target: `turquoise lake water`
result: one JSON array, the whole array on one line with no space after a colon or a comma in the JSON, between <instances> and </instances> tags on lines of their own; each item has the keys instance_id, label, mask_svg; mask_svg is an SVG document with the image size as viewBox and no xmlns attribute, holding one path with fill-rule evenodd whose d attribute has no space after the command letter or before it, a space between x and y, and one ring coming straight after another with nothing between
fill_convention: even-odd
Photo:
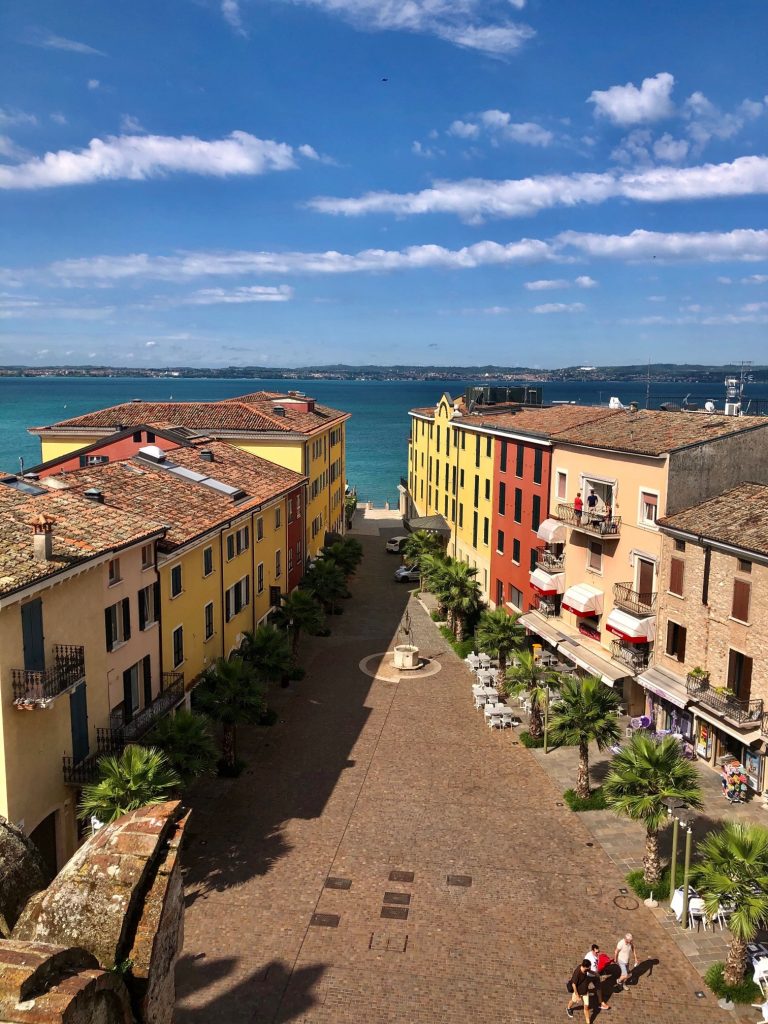
<instances>
[{"instance_id":1,"label":"turquoise lake water","mask_svg":"<svg viewBox=\"0 0 768 1024\"><path fill-rule=\"evenodd\" d=\"M397 501L397 485L406 468L409 408L435 404L444 390L458 396L466 386L453 381L409 382L193 379L81 378L48 377L44 378L0 378L0 470L18 472L20 457L28 467L40 461L40 442L25 431L28 426L40 426L136 398L151 401L217 400L263 389L281 391L300 388L319 402L352 413L348 426L347 477L363 500L371 500L377 505ZM613 394L626 403L635 400L645 404L645 384L572 381L544 385L544 401L567 400L604 405ZM723 389L721 385L655 384L652 405L662 398L690 396L700 402L712 398L722 409ZM768 397L767 386L752 385L748 393L755 398Z\"/></svg>"}]
</instances>

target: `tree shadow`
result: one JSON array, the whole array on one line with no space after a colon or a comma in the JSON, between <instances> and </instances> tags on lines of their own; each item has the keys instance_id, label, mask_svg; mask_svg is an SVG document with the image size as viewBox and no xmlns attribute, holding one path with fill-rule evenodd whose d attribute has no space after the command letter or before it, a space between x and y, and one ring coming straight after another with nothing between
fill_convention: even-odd
<instances>
[{"instance_id":1,"label":"tree shadow","mask_svg":"<svg viewBox=\"0 0 768 1024\"><path fill-rule=\"evenodd\" d=\"M174 1024L210 1024L215 1021L237 1024L284 1024L301 1016L324 998L321 982L326 969L322 964L309 965L292 970L290 964L275 959L243 976L234 977L238 963L237 958L206 959L205 954L187 955L181 957L177 964L177 1003L174 1014Z\"/></svg>"}]
</instances>

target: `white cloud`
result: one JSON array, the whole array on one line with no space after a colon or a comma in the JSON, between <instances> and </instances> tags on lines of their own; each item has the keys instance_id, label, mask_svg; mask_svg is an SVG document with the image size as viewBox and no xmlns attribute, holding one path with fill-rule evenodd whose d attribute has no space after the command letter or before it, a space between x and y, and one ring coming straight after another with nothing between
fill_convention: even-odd
<instances>
[{"instance_id":1,"label":"white cloud","mask_svg":"<svg viewBox=\"0 0 768 1024\"><path fill-rule=\"evenodd\" d=\"M50 113L50 119L55 123L59 125L65 125L69 122L66 117L63 113L58 112Z\"/></svg>"},{"instance_id":2,"label":"white cloud","mask_svg":"<svg viewBox=\"0 0 768 1024\"><path fill-rule=\"evenodd\" d=\"M50 302L34 297L28 297L0 295L0 319L6 320L29 319L55 319L91 321L103 319L114 314L114 307L83 307L69 306L55 302Z\"/></svg>"},{"instance_id":3,"label":"white cloud","mask_svg":"<svg viewBox=\"0 0 768 1024\"><path fill-rule=\"evenodd\" d=\"M121 132L128 133L141 133L145 131L139 119L133 115L129 114L122 114L120 121Z\"/></svg>"},{"instance_id":4,"label":"white cloud","mask_svg":"<svg viewBox=\"0 0 768 1024\"><path fill-rule=\"evenodd\" d=\"M553 247L560 251L574 250L584 256L595 258L634 261L657 259L668 261L695 261L704 262L768 260L768 230L737 229L729 232L667 233L636 230L627 235L606 235L565 231L553 241Z\"/></svg>"},{"instance_id":5,"label":"white cloud","mask_svg":"<svg viewBox=\"0 0 768 1024\"><path fill-rule=\"evenodd\" d=\"M34 36L27 41L32 45L47 49L53 49L81 54L89 55L106 56L106 53L87 44L50 33L46 33L38 36Z\"/></svg>"},{"instance_id":6,"label":"white cloud","mask_svg":"<svg viewBox=\"0 0 768 1024\"><path fill-rule=\"evenodd\" d=\"M666 133L653 143L653 151L656 158L663 162L670 163L680 163L685 159L688 154L690 146L686 140L673 138L669 133Z\"/></svg>"},{"instance_id":7,"label":"white cloud","mask_svg":"<svg viewBox=\"0 0 768 1024\"><path fill-rule=\"evenodd\" d=\"M22 125L26 125L33 126L37 124L37 116L18 110L0 107L0 128Z\"/></svg>"},{"instance_id":8,"label":"white cloud","mask_svg":"<svg viewBox=\"0 0 768 1024\"><path fill-rule=\"evenodd\" d=\"M525 6L527 0L509 0L509 2L512 6L518 10L522 10Z\"/></svg>"},{"instance_id":9,"label":"white cloud","mask_svg":"<svg viewBox=\"0 0 768 1024\"><path fill-rule=\"evenodd\" d=\"M92 78L87 81L87 86L88 90L92 91L96 91L100 89L101 83L99 79Z\"/></svg>"},{"instance_id":10,"label":"white cloud","mask_svg":"<svg viewBox=\"0 0 768 1024\"><path fill-rule=\"evenodd\" d=\"M262 139L241 131L235 131L223 139L208 141L192 136L174 137L150 135L146 136L111 136L104 140L96 138L83 150L50 152L41 158L35 158L16 166L0 165L0 189L36 189L120 179L143 180L176 172L221 177L233 175L255 175L294 168L296 151L288 144Z\"/></svg>"},{"instance_id":11,"label":"white cloud","mask_svg":"<svg viewBox=\"0 0 768 1024\"><path fill-rule=\"evenodd\" d=\"M541 279L532 281L525 282L524 287L530 291L556 290L570 287L570 281L562 279Z\"/></svg>"},{"instance_id":12,"label":"white cloud","mask_svg":"<svg viewBox=\"0 0 768 1024\"><path fill-rule=\"evenodd\" d=\"M293 297L293 289L285 284L279 286L246 286L228 290L221 288L202 289L181 300L180 304L194 305L241 304L259 302L287 302Z\"/></svg>"},{"instance_id":13,"label":"white cloud","mask_svg":"<svg viewBox=\"0 0 768 1024\"><path fill-rule=\"evenodd\" d=\"M524 43L536 34L529 25L512 22L503 17L495 22L488 15L488 4L482 0L283 0L283 2L300 3L340 17L357 28L366 31L398 31L431 35L457 46L474 50L493 56L504 56L519 50ZM523 6L518 0L511 0L511 5L519 10Z\"/></svg>"},{"instance_id":14,"label":"white cloud","mask_svg":"<svg viewBox=\"0 0 768 1024\"><path fill-rule=\"evenodd\" d=\"M666 301L666 296L660 295L651 295L647 297L649 302L660 303Z\"/></svg>"},{"instance_id":15,"label":"white cloud","mask_svg":"<svg viewBox=\"0 0 768 1024\"><path fill-rule=\"evenodd\" d=\"M553 133L532 122L512 122L510 113L495 109L491 109L480 113L479 118L483 126L491 133L505 140L536 146L547 146L553 141L554 137Z\"/></svg>"},{"instance_id":16,"label":"white cloud","mask_svg":"<svg viewBox=\"0 0 768 1024\"><path fill-rule=\"evenodd\" d=\"M745 313L751 313L760 312L768 310L768 302L758 302L746 304L741 307L741 311Z\"/></svg>"},{"instance_id":17,"label":"white cloud","mask_svg":"<svg viewBox=\"0 0 768 1024\"><path fill-rule=\"evenodd\" d=\"M442 155L442 151L433 147L423 145L422 143L417 140L412 143L411 151L416 155L423 158L430 159L438 155Z\"/></svg>"},{"instance_id":18,"label":"white cloud","mask_svg":"<svg viewBox=\"0 0 768 1024\"><path fill-rule=\"evenodd\" d=\"M742 284L763 284L768 283L768 275L762 274L755 274L744 278L741 281Z\"/></svg>"},{"instance_id":19,"label":"white cloud","mask_svg":"<svg viewBox=\"0 0 768 1024\"><path fill-rule=\"evenodd\" d=\"M247 35L243 26L241 13L239 5L239 0L221 0L221 10L224 17L227 22L236 33L243 36Z\"/></svg>"},{"instance_id":20,"label":"white cloud","mask_svg":"<svg viewBox=\"0 0 768 1024\"><path fill-rule=\"evenodd\" d=\"M598 287L598 282L586 274L580 276L576 277L574 282L577 287L587 289Z\"/></svg>"},{"instance_id":21,"label":"white cloud","mask_svg":"<svg viewBox=\"0 0 768 1024\"><path fill-rule=\"evenodd\" d=\"M536 306L532 308L532 312L536 314L578 313L585 311L586 308L583 303L577 302L573 303L548 303Z\"/></svg>"},{"instance_id":22,"label":"white cloud","mask_svg":"<svg viewBox=\"0 0 768 1024\"><path fill-rule=\"evenodd\" d=\"M671 92L675 81L673 75L666 72L662 72L653 77L644 79L639 88L631 83L613 86L606 90L594 90L587 101L595 104L595 113L605 117L617 125L627 125L653 122L672 115L674 108L671 98Z\"/></svg>"},{"instance_id":23,"label":"white cloud","mask_svg":"<svg viewBox=\"0 0 768 1024\"><path fill-rule=\"evenodd\" d=\"M507 217L530 216L544 209L600 204L612 198L622 198L642 202L662 202L746 195L762 195L768 193L768 157L744 156L729 163L707 164L682 168L665 166L633 171L615 171L542 176L507 180L468 179L457 181L436 181L431 188L410 193L372 192L356 198L317 197L307 204L319 212L350 216L372 213L389 213L401 216L434 213L451 213L474 223L486 217Z\"/></svg>"},{"instance_id":24,"label":"white cloud","mask_svg":"<svg viewBox=\"0 0 768 1024\"><path fill-rule=\"evenodd\" d=\"M26 159L29 155L28 151L17 145L8 135L0 134L0 157L12 160L21 160Z\"/></svg>"},{"instance_id":25,"label":"white cloud","mask_svg":"<svg viewBox=\"0 0 768 1024\"><path fill-rule=\"evenodd\" d=\"M152 348L157 346L157 342L155 341L148 341L144 344L146 348Z\"/></svg>"},{"instance_id":26,"label":"white cloud","mask_svg":"<svg viewBox=\"0 0 768 1024\"><path fill-rule=\"evenodd\" d=\"M448 129L448 134L465 139L475 138L479 135L480 129L478 125L473 123L465 122L461 120L454 120Z\"/></svg>"},{"instance_id":27,"label":"white cloud","mask_svg":"<svg viewBox=\"0 0 768 1024\"><path fill-rule=\"evenodd\" d=\"M739 133L747 122L754 120L763 114L767 110L765 102L745 100L731 113L723 112L702 93L696 91L684 103L682 109L683 118L687 121L687 132L699 152L714 138L720 140L730 139Z\"/></svg>"}]
</instances>

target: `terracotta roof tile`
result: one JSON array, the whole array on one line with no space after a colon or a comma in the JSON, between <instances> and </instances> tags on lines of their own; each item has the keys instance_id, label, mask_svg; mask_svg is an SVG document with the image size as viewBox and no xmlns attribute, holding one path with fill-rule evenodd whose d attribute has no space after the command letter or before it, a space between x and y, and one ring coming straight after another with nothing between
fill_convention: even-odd
<instances>
[{"instance_id":1,"label":"terracotta roof tile","mask_svg":"<svg viewBox=\"0 0 768 1024\"><path fill-rule=\"evenodd\" d=\"M548 407L520 407L513 412L490 413L486 411L479 411L462 416L458 422L470 425L476 424L485 428L550 436L557 436L561 431L587 423L597 423L615 415L615 411L606 408L572 405L568 404Z\"/></svg>"},{"instance_id":2,"label":"terracotta roof tile","mask_svg":"<svg viewBox=\"0 0 768 1024\"><path fill-rule=\"evenodd\" d=\"M0 594L7 594L95 557L145 539L162 528L160 524L135 514L133 509L119 510L93 502L66 491L49 491L40 495L30 495L0 484ZM32 524L42 513L53 520L52 541L52 558L46 561L34 559Z\"/></svg>"},{"instance_id":3,"label":"terracotta roof tile","mask_svg":"<svg viewBox=\"0 0 768 1024\"><path fill-rule=\"evenodd\" d=\"M658 526L679 530L736 547L745 551L768 555L768 486L755 483L744 483L696 505L659 520Z\"/></svg>"}]
</instances>

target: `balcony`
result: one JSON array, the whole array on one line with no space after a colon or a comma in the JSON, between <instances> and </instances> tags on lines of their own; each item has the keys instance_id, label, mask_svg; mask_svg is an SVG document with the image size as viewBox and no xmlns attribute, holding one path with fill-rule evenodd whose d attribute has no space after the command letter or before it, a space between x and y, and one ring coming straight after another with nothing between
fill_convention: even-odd
<instances>
[{"instance_id":1,"label":"balcony","mask_svg":"<svg viewBox=\"0 0 768 1024\"><path fill-rule=\"evenodd\" d=\"M97 781L99 776L98 762L104 756L110 754L118 754L122 751L124 744L121 737L112 729L96 729L97 750L76 764L72 758L65 756L62 760L63 780L66 785L79 787Z\"/></svg>"},{"instance_id":2,"label":"balcony","mask_svg":"<svg viewBox=\"0 0 768 1024\"><path fill-rule=\"evenodd\" d=\"M80 646L64 645L54 645L53 650L54 663L52 667L42 670L12 669L11 676L14 702L17 707L25 709L40 707L44 708L57 696L84 678L85 673L84 660L84 648Z\"/></svg>"},{"instance_id":3,"label":"balcony","mask_svg":"<svg viewBox=\"0 0 768 1024\"><path fill-rule=\"evenodd\" d=\"M553 598L536 595L533 600L531 607L548 618L559 617L559 611L556 603Z\"/></svg>"},{"instance_id":4,"label":"balcony","mask_svg":"<svg viewBox=\"0 0 768 1024\"><path fill-rule=\"evenodd\" d=\"M686 690L697 702L711 709L741 728L760 726L764 728L763 699L744 700L737 697L725 688L711 688L708 677L688 674L686 681Z\"/></svg>"},{"instance_id":5,"label":"balcony","mask_svg":"<svg viewBox=\"0 0 768 1024\"><path fill-rule=\"evenodd\" d=\"M537 553L536 566L550 573L555 573L564 571L565 567L565 551L563 550L559 555L545 545L537 549Z\"/></svg>"},{"instance_id":6,"label":"balcony","mask_svg":"<svg viewBox=\"0 0 768 1024\"><path fill-rule=\"evenodd\" d=\"M592 514L586 510L579 512L570 504L558 503L555 515L561 521L583 533L606 540L616 540L620 537L621 517L613 515L609 518L599 514Z\"/></svg>"},{"instance_id":7,"label":"balcony","mask_svg":"<svg viewBox=\"0 0 768 1024\"><path fill-rule=\"evenodd\" d=\"M614 603L616 607L641 617L655 615L657 595L655 592L639 592L633 589L632 582L614 584L613 589Z\"/></svg>"},{"instance_id":8,"label":"balcony","mask_svg":"<svg viewBox=\"0 0 768 1024\"><path fill-rule=\"evenodd\" d=\"M649 645L627 644L617 640L612 641L612 659L624 665L634 673L640 672L648 668L650 661L650 650Z\"/></svg>"},{"instance_id":9,"label":"balcony","mask_svg":"<svg viewBox=\"0 0 768 1024\"><path fill-rule=\"evenodd\" d=\"M162 690L154 700L135 714L128 723L124 723L122 719L122 713L112 716L112 731L121 737L124 743L136 742L148 732L159 718L164 717L183 700L185 691L183 673L173 672L162 673Z\"/></svg>"}]
</instances>

